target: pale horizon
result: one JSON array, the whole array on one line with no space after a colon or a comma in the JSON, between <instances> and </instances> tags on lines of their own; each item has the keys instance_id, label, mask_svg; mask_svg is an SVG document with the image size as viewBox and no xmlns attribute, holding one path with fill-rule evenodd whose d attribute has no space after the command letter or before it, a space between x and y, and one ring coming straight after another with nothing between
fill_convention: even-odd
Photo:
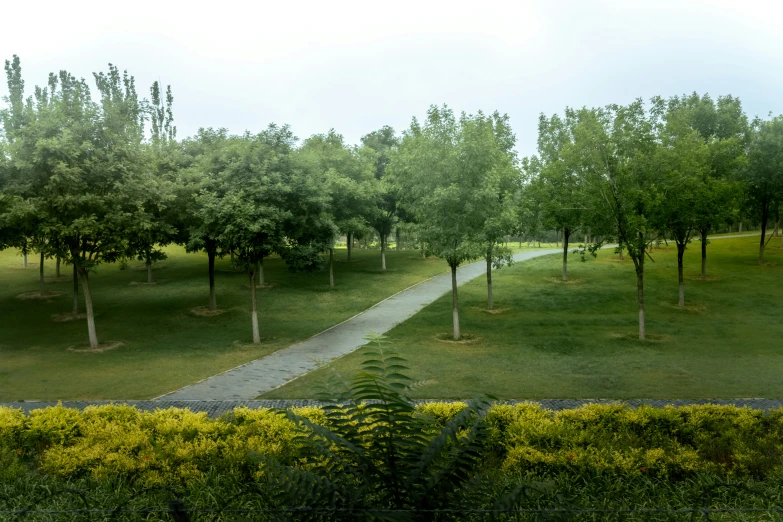
<instances>
[{"instance_id":1,"label":"pale horizon","mask_svg":"<svg viewBox=\"0 0 783 522\"><path fill-rule=\"evenodd\" d=\"M300 139L333 128L353 144L363 135L388 124L399 133L432 104L447 104L456 111L509 113L520 156L535 153L538 115L562 112L565 107L595 106L691 93L739 96L749 117L783 113L783 71L778 65L783 52L783 33L778 29L783 10L777 3L691 0L686 2L486 2L481 4L446 2L401 2L386 8L359 2L277 4L227 1L214 11L174 3L139 1L132 12L97 2L80 2L81 7L48 1L36 4L35 14L18 4L5 8L8 22L0 36L1 58L21 57L27 96L35 85L45 85L48 73L64 69L92 84L92 72L106 70L109 62L135 76L139 94L148 98L152 81L173 86L175 119L179 139L192 135L201 127L226 127L231 133L258 132L270 123L289 124ZM8 94L3 80L0 95Z\"/></svg>"}]
</instances>

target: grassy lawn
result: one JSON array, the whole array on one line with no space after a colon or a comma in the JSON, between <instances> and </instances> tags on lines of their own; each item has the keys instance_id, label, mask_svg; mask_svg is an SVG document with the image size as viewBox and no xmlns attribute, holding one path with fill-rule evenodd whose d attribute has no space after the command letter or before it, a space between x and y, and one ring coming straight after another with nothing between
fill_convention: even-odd
<instances>
[{"instance_id":1,"label":"grassy lawn","mask_svg":"<svg viewBox=\"0 0 783 522\"><path fill-rule=\"evenodd\" d=\"M244 274L233 271L227 258L216 263L217 305L226 311L218 317L196 317L189 310L208 304L207 260L205 255L185 254L181 248L169 248L169 259L161 263L153 275L160 283L152 286L133 284L146 281L146 272L133 263L124 271L117 265L103 265L91 279L98 334L101 342L122 341L124 346L102 353L75 353L67 348L87 345L86 321L54 322L52 315L71 311L70 266L63 266L63 280L47 284L47 289L64 293L47 301L16 299L19 294L38 290L37 256L30 256L31 267L23 269L17 252L9 250L0 253L0 401L21 400L92 399L149 399L267 354L315 334L350 317L398 291L448 269L438 258L421 259L415 250L387 253L387 273L380 272L380 251L355 249L352 263L345 262L345 250L335 252L336 289L328 289L328 272L306 275L289 273L279 258L265 260L266 280L272 287L258 291L262 340L261 346L249 346L251 335L249 292ZM54 262L46 262L47 275L54 276Z\"/></svg>"},{"instance_id":2,"label":"grassy lawn","mask_svg":"<svg viewBox=\"0 0 783 522\"><path fill-rule=\"evenodd\" d=\"M757 266L757 237L713 240L708 251L708 280L698 280L701 247L695 242L685 253L686 310L677 309L676 250L672 247L656 250L646 272L646 301L647 333L662 338L643 342L634 339L637 316L635 276L631 260L620 263L611 251L602 251L597 259L582 263L571 255L570 275L576 283L559 284L560 256L547 256L500 270L493 278L496 308L506 309L497 315L486 314L486 282L480 277L460 289L462 330L480 338L469 345L436 341L437 335L451 330L451 297L446 295L388 333L393 348L408 359L412 378L432 383L417 389L413 395L422 398L467 398L482 392L505 398L686 398L783 397L783 254L779 237L770 241L764 266ZM314 385L326 379L323 368L266 394L265 398L313 398ZM358 369L361 350L334 362L333 367L346 376Z\"/></svg>"}]
</instances>

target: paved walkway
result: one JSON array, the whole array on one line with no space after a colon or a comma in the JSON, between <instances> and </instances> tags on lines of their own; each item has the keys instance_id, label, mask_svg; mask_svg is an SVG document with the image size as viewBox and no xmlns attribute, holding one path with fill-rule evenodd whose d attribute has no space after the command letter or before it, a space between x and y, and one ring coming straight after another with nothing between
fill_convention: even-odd
<instances>
[{"instance_id":1,"label":"paved walkway","mask_svg":"<svg viewBox=\"0 0 783 522\"><path fill-rule=\"evenodd\" d=\"M69 408L82 409L90 405L123 404L133 405L144 411L149 411L174 407L179 408L187 408L194 412L206 412L209 417L216 418L232 411L235 407L246 406L253 409L262 408L286 408L306 406L318 406L323 403L312 400L254 400L240 401L210 400L206 401L166 400L152 400L148 401L63 401L62 405ZM759 399L739 399L671 400L636 399L623 401L599 399L578 400L574 399L551 399L535 401L513 400L499 402L511 404L526 402L538 403L544 408L556 411L575 408L587 404L609 404L624 403L631 407L637 407L644 404L656 407L663 407L667 405L682 406L697 404L710 404L733 405L768 411L783 407L783 400ZM20 408L28 413L32 410L58 405L53 402L11 402L0 403L0 407ZM447 400L415 400L414 403L437 402L456 402Z\"/></svg>"},{"instance_id":2,"label":"paved walkway","mask_svg":"<svg viewBox=\"0 0 783 522\"><path fill-rule=\"evenodd\" d=\"M159 400L249 400L318 368L323 364L345 355L366 344L365 338L370 331L382 334L409 318L434 301L451 290L451 273L446 273L421 282L394 295L353 317L304 341L186 387L157 398ZM486 261L481 261L462 266L458 270L458 286L486 273ZM514 254L514 261L522 261L550 254L560 253L561 249L544 249Z\"/></svg>"}]
</instances>

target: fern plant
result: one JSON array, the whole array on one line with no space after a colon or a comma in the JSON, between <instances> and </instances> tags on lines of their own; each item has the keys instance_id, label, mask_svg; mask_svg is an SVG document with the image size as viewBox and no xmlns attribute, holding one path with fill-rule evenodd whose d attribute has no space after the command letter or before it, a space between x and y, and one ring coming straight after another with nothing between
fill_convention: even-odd
<instances>
[{"instance_id":1,"label":"fern plant","mask_svg":"<svg viewBox=\"0 0 783 522\"><path fill-rule=\"evenodd\" d=\"M489 397L478 397L441 428L432 417L417 413L406 393L416 385L406 376L405 360L386 348L387 342L382 336L372 335L360 373L347 383L335 374L319 394L326 416L325 425L318 425L290 412L283 413L303 428L302 445L306 450L299 466L286 466L269 457L258 456L262 471L262 488L269 502L279 508L298 511L301 519L352 520L436 520L450 518L449 513L465 508L475 508L479 498L486 502L488 483L479 472L481 453L489 436L483 417L489 405Z\"/></svg>"}]
</instances>

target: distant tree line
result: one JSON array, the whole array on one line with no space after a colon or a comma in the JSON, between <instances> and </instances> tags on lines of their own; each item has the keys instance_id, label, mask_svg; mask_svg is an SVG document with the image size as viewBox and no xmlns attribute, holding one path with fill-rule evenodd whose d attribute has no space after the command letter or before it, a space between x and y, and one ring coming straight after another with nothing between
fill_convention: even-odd
<instances>
[{"instance_id":1,"label":"distant tree line","mask_svg":"<svg viewBox=\"0 0 783 522\"><path fill-rule=\"evenodd\" d=\"M716 229L754 223L761 227L758 262L763 263L769 227L779 228L783 194L783 117L748 120L737 97L694 94L590 109L566 109L562 115L540 116L537 155L518 159L508 117L500 113L455 114L448 106L433 106L399 135L388 126L365 135L359 145L350 145L334 130L299 141L288 126L272 124L258 133L231 135L224 129L201 128L193 137L177 139L171 88L153 83L149 99L138 96L134 78L110 64L108 71L94 74L95 90L66 71L50 75L46 85L27 93L18 56L4 63L9 93L0 114L0 248L18 248L23 256L38 253L42 294L44 259L56 259L58 277L61 263L72 266L74 287L73 314L79 314L79 291L84 297L90 346L99 346L89 276L100 264L136 259L146 264L148 282L152 282L152 265L166 257L163 247L174 243L207 255L208 308L216 310L215 259L228 255L249 281L253 342L261 342L255 289L264 283L264 259L277 254L292 271L311 272L326 268L334 288L334 246L344 236L349 260L356 241L377 239L383 271L390 237L401 245L400 230L404 230L409 244L446 261L452 273L453 337L460 338L456 272L460 264L478 259L487 261L488 308L493 308L491 268L511 264L510 237L562 241L562 279L567 281L569 248L585 258L610 242L633 261L637 279L640 338L644 338L644 267L653 243L671 239L678 251L679 304L684 307L683 253L692 238L701 240L702 276L707 277L707 235Z\"/></svg>"}]
</instances>

